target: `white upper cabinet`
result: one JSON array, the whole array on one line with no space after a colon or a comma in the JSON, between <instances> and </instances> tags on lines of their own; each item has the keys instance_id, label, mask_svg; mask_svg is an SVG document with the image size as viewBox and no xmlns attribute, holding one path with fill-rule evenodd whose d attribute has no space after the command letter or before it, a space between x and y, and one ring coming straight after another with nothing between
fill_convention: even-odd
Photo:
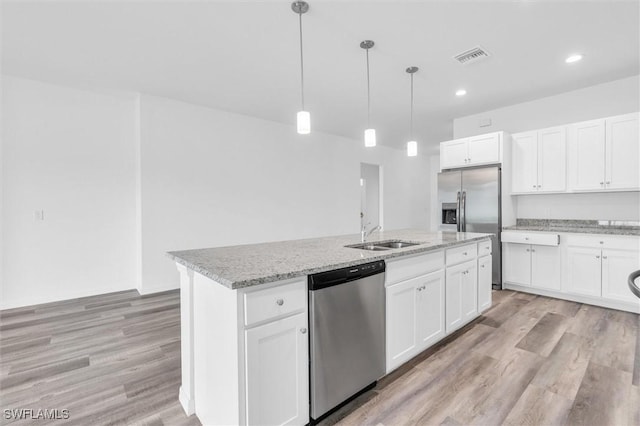
<instances>
[{"instance_id":1,"label":"white upper cabinet","mask_svg":"<svg viewBox=\"0 0 640 426\"><path fill-rule=\"evenodd\" d=\"M639 115L636 113L611 118L605 120L606 139L605 162L605 184L607 189L636 189L640 188L640 165L638 162L640 154Z\"/></svg>"},{"instance_id":2,"label":"white upper cabinet","mask_svg":"<svg viewBox=\"0 0 640 426\"><path fill-rule=\"evenodd\" d=\"M605 124L604 120L594 120L586 122L574 124L569 127L569 189L576 191L585 190L604 190L605 144Z\"/></svg>"},{"instance_id":3,"label":"white upper cabinet","mask_svg":"<svg viewBox=\"0 0 640 426\"><path fill-rule=\"evenodd\" d=\"M513 166L512 183L512 191L518 193L537 192L537 131L521 133L512 135L512 162Z\"/></svg>"},{"instance_id":4,"label":"white upper cabinet","mask_svg":"<svg viewBox=\"0 0 640 426\"><path fill-rule=\"evenodd\" d=\"M516 134L512 136L512 160L513 164L512 185L512 192L517 193L561 192L566 190L566 132L564 127L557 127L547 129Z\"/></svg>"},{"instance_id":5,"label":"white upper cabinet","mask_svg":"<svg viewBox=\"0 0 640 426\"><path fill-rule=\"evenodd\" d=\"M538 177L537 188L539 192L558 192L566 190L566 131L565 127L558 127L538 131L538 149L537 153L538 161L537 173Z\"/></svg>"},{"instance_id":6,"label":"white upper cabinet","mask_svg":"<svg viewBox=\"0 0 640 426\"><path fill-rule=\"evenodd\" d=\"M468 165L486 164L500 162L500 149L501 135L500 132L470 137L468 143Z\"/></svg>"},{"instance_id":7,"label":"white upper cabinet","mask_svg":"<svg viewBox=\"0 0 640 426\"><path fill-rule=\"evenodd\" d=\"M468 152L468 139L466 138L441 143L441 151L440 155L441 161L441 169L451 168L465 166L467 162Z\"/></svg>"},{"instance_id":8,"label":"white upper cabinet","mask_svg":"<svg viewBox=\"0 0 640 426\"><path fill-rule=\"evenodd\" d=\"M449 141L440 143L440 149L441 169L445 169L465 167L478 165L500 163L502 160L501 156L503 139L503 132L492 133Z\"/></svg>"},{"instance_id":9,"label":"white upper cabinet","mask_svg":"<svg viewBox=\"0 0 640 426\"><path fill-rule=\"evenodd\" d=\"M640 176L637 163L640 152L640 141L638 129L639 124L638 113L619 116L574 124L569 126L569 190L576 191L640 190Z\"/></svg>"}]
</instances>

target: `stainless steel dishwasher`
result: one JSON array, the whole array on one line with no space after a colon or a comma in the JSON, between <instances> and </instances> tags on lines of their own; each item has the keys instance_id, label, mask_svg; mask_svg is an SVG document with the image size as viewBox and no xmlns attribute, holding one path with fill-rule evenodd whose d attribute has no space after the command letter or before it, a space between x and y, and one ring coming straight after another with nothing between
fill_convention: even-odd
<instances>
[{"instance_id":1,"label":"stainless steel dishwasher","mask_svg":"<svg viewBox=\"0 0 640 426\"><path fill-rule=\"evenodd\" d=\"M385 306L384 287L385 265L384 260L317 274L309 276L310 336L310 379L311 419L317 421L337 407L375 384L385 373Z\"/></svg>"}]
</instances>

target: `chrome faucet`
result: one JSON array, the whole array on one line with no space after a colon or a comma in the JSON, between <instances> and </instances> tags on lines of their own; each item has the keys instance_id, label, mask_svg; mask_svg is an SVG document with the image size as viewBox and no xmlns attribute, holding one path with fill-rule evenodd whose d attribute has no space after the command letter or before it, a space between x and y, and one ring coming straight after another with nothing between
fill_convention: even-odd
<instances>
[{"instance_id":1,"label":"chrome faucet","mask_svg":"<svg viewBox=\"0 0 640 426\"><path fill-rule=\"evenodd\" d=\"M367 231L366 227L370 224L370 222L366 224L363 223L361 227L361 243L365 243L368 236L369 236L374 232L382 229L380 225L377 226Z\"/></svg>"}]
</instances>

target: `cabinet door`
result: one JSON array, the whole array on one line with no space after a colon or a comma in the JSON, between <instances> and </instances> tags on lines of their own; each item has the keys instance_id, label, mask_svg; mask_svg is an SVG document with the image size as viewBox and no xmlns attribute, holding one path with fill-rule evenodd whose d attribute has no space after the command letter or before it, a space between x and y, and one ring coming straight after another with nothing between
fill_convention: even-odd
<instances>
[{"instance_id":1,"label":"cabinet door","mask_svg":"<svg viewBox=\"0 0 640 426\"><path fill-rule=\"evenodd\" d=\"M531 266L530 245L526 244L508 243L504 243L503 264L504 281L510 283L526 286L531 285Z\"/></svg>"},{"instance_id":2,"label":"cabinet door","mask_svg":"<svg viewBox=\"0 0 640 426\"><path fill-rule=\"evenodd\" d=\"M463 273L466 269L464 263L453 267L447 268L446 273L445 290L445 328L447 334L457 329L463 324L463 315L462 298L464 274Z\"/></svg>"},{"instance_id":3,"label":"cabinet door","mask_svg":"<svg viewBox=\"0 0 640 426\"><path fill-rule=\"evenodd\" d=\"M567 291L576 294L601 297L601 250L599 249L576 247L567 247Z\"/></svg>"},{"instance_id":4,"label":"cabinet door","mask_svg":"<svg viewBox=\"0 0 640 426\"><path fill-rule=\"evenodd\" d=\"M492 299L492 257L489 255L478 258L478 312L482 312L491 307Z\"/></svg>"},{"instance_id":5,"label":"cabinet door","mask_svg":"<svg viewBox=\"0 0 640 426\"><path fill-rule=\"evenodd\" d=\"M477 259L463 264L467 266L463 272L462 291L462 301L463 323L467 323L476 317L478 312L478 274Z\"/></svg>"},{"instance_id":6,"label":"cabinet door","mask_svg":"<svg viewBox=\"0 0 640 426\"><path fill-rule=\"evenodd\" d=\"M441 143L440 146L441 169L458 167L467 165L467 154L468 138L455 140Z\"/></svg>"},{"instance_id":7,"label":"cabinet door","mask_svg":"<svg viewBox=\"0 0 640 426\"><path fill-rule=\"evenodd\" d=\"M387 372L392 370L412 357L417 351L417 343L416 338L417 334L416 327L417 305L416 307L418 281L414 278L391 286L386 288L386 307L387 311L386 332L386 344Z\"/></svg>"},{"instance_id":8,"label":"cabinet door","mask_svg":"<svg viewBox=\"0 0 640 426\"><path fill-rule=\"evenodd\" d=\"M539 192L552 192L565 191L566 187L566 130L564 126L555 128L542 130L538 132L538 177L537 188Z\"/></svg>"},{"instance_id":9,"label":"cabinet door","mask_svg":"<svg viewBox=\"0 0 640 426\"><path fill-rule=\"evenodd\" d=\"M309 418L308 376L308 348L307 315L302 313L245 331L246 345L246 392L247 424L306 424Z\"/></svg>"},{"instance_id":10,"label":"cabinet door","mask_svg":"<svg viewBox=\"0 0 640 426\"><path fill-rule=\"evenodd\" d=\"M604 298L633 303L640 306L640 300L629 289L627 280L630 273L640 269L640 252L632 250L620 250L608 249L602 251L602 295Z\"/></svg>"},{"instance_id":11,"label":"cabinet door","mask_svg":"<svg viewBox=\"0 0 640 426\"><path fill-rule=\"evenodd\" d=\"M512 158L513 164L512 173L512 191L518 193L529 193L537 191L537 132L527 132L514 135L512 139Z\"/></svg>"},{"instance_id":12,"label":"cabinet door","mask_svg":"<svg viewBox=\"0 0 640 426\"><path fill-rule=\"evenodd\" d=\"M557 291L561 291L561 268L560 249L555 246L543 246L531 245L531 286L534 287L548 289Z\"/></svg>"},{"instance_id":13,"label":"cabinet door","mask_svg":"<svg viewBox=\"0 0 640 426\"><path fill-rule=\"evenodd\" d=\"M491 133L491 134L476 136L469 138L467 164L471 165L492 163L496 163L500 162L500 133Z\"/></svg>"},{"instance_id":14,"label":"cabinet door","mask_svg":"<svg viewBox=\"0 0 640 426\"><path fill-rule=\"evenodd\" d=\"M417 286L418 290L416 294L417 298L417 339L420 346L419 350L424 349L436 342L445 335L444 312L444 291L445 275L443 269L419 278L419 282Z\"/></svg>"},{"instance_id":15,"label":"cabinet door","mask_svg":"<svg viewBox=\"0 0 640 426\"><path fill-rule=\"evenodd\" d=\"M569 173L569 190L604 190L605 173L603 159L605 155L605 131L604 120L595 120L587 122L575 124L570 126L568 157Z\"/></svg>"},{"instance_id":16,"label":"cabinet door","mask_svg":"<svg viewBox=\"0 0 640 426\"><path fill-rule=\"evenodd\" d=\"M606 161L605 165L606 177L605 184L607 189L636 189L640 188L640 168L638 162L640 155L640 141L638 113L611 118L606 120Z\"/></svg>"}]
</instances>

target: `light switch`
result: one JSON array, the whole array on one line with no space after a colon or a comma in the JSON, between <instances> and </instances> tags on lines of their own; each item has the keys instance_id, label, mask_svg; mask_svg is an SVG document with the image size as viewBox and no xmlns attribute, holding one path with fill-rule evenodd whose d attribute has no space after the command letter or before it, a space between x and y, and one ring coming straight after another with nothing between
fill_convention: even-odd
<instances>
[{"instance_id":1,"label":"light switch","mask_svg":"<svg viewBox=\"0 0 640 426\"><path fill-rule=\"evenodd\" d=\"M34 213L34 220L37 221L43 221L44 219L44 210L35 210Z\"/></svg>"}]
</instances>

